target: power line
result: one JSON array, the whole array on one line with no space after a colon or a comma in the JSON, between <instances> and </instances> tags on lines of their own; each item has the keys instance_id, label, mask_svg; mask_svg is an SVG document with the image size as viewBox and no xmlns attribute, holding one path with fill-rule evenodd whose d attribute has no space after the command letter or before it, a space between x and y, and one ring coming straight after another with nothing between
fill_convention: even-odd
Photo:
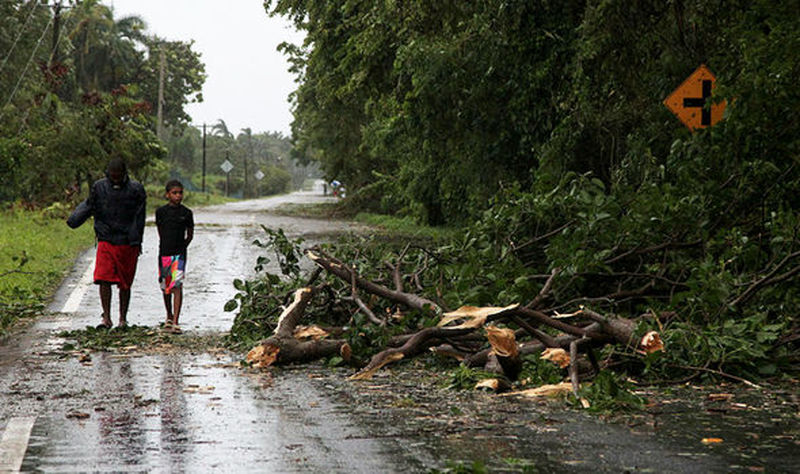
<instances>
[{"instance_id":1,"label":"power line","mask_svg":"<svg viewBox=\"0 0 800 474\"><path fill-rule=\"evenodd\" d=\"M48 22L43 31L25 67L16 84L4 106L2 110L0 110L0 121L5 114L5 110L11 102L18 89L19 86L26 74L35 55L38 50L45 35L50 26L53 21L53 17L51 17Z\"/></svg>"},{"instance_id":2,"label":"power line","mask_svg":"<svg viewBox=\"0 0 800 474\"><path fill-rule=\"evenodd\" d=\"M19 40L22 36L27 28L27 26L31 19L36 8L39 5L35 0L31 2L33 4L27 17L25 21L13 43L8 53L0 66L0 71L1 73L6 64L14 50Z\"/></svg>"}]
</instances>

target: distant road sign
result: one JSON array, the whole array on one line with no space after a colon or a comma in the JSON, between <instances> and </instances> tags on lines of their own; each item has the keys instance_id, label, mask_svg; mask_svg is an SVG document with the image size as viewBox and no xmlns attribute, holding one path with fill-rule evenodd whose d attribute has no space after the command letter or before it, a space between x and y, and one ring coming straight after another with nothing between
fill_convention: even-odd
<instances>
[{"instance_id":1,"label":"distant road sign","mask_svg":"<svg viewBox=\"0 0 800 474\"><path fill-rule=\"evenodd\" d=\"M266 176L264 174L261 170L257 170L254 175L256 179L260 181L261 180Z\"/></svg>"},{"instance_id":2,"label":"distant road sign","mask_svg":"<svg viewBox=\"0 0 800 474\"><path fill-rule=\"evenodd\" d=\"M726 102L712 103L710 107L706 107L707 100L711 95L715 85L716 79L712 72L702 63L688 78L663 101L664 105L672 111L677 117L682 122L691 130L712 126L722 119L723 113L726 107Z\"/></svg>"},{"instance_id":3,"label":"distant road sign","mask_svg":"<svg viewBox=\"0 0 800 474\"><path fill-rule=\"evenodd\" d=\"M229 173L234 167L232 163L228 160L226 159L220 166L220 167L225 173Z\"/></svg>"}]
</instances>

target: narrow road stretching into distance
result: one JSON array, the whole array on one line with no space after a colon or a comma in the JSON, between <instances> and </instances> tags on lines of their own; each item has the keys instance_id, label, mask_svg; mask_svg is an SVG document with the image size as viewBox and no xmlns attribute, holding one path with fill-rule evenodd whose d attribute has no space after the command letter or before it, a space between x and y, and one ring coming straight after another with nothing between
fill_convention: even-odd
<instances>
[{"instance_id":1,"label":"narrow road stretching into distance","mask_svg":"<svg viewBox=\"0 0 800 474\"><path fill-rule=\"evenodd\" d=\"M50 305L51 313L10 337L0 346L0 471L47 472L237 472L246 471L275 472L383 472L407 470L410 466L388 452L392 450L363 435L344 413L310 385L306 377L298 373L273 378L268 374L242 374L229 353L178 353L150 354L115 352L93 353L90 361L58 356L64 341L57 334L99 324L101 311L96 286L91 283L94 255L94 248L80 258ZM189 249L184 306L180 322L187 332L228 331L235 314L223 312L224 303L235 293L231 280L251 276L259 250L251 241L265 237L260 225L283 229L290 235L314 240L314 234L345 230L349 223L276 216L268 211L283 203L319 203L330 198L308 192L195 209L196 235ZM166 316L157 280L156 262L158 239L151 217L147 226L128 317L129 324L156 327ZM116 289L112 303L116 309Z\"/></svg>"}]
</instances>

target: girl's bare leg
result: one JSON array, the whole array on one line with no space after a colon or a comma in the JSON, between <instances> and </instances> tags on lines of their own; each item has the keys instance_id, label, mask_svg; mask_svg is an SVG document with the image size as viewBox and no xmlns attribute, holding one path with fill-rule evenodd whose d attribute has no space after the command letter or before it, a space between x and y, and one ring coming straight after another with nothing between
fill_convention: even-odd
<instances>
[{"instance_id":1,"label":"girl's bare leg","mask_svg":"<svg viewBox=\"0 0 800 474\"><path fill-rule=\"evenodd\" d=\"M173 316L172 320L173 324L177 326L182 306L182 287L178 287L173 289L174 299L173 310Z\"/></svg>"},{"instance_id":2,"label":"girl's bare leg","mask_svg":"<svg viewBox=\"0 0 800 474\"><path fill-rule=\"evenodd\" d=\"M162 293L165 307L166 311L166 323L172 324L174 318L172 308L172 295L168 293Z\"/></svg>"}]
</instances>

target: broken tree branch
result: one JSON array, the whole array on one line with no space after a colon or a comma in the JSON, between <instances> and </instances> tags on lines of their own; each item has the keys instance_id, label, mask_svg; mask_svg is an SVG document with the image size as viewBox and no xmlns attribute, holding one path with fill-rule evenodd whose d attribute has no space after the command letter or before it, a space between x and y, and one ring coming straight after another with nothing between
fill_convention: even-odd
<instances>
[{"instance_id":1,"label":"broken tree branch","mask_svg":"<svg viewBox=\"0 0 800 474\"><path fill-rule=\"evenodd\" d=\"M414 294L397 291L375 283L355 275L356 286L361 289L367 292L420 311L432 311L438 314L442 312L441 308L436 303L432 301ZM350 282L355 272L334 258L327 256L319 250L309 250L306 252L310 259L330 273L347 282Z\"/></svg>"},{"instance_id":2,"label":"broken tree branch","mask_svg":"<svg viewBox=\"0 0 800 474\"><path fill-rule=\"evenodd\" d=\"M668 249L682 249L696 247L702 245L703 241L699 239L691 242L677 242L671 241L648 247L640 248L642 247L636 247L616 256L607 259L603 262L607 265L615 263L627 257L634 255L638 255L650 253Z\"/></svg>"},{"instance_id":3,"label":"broken tree branch","mask_svg":"<svg viewBox=\"0 0 800 474\"><path fill-rule=\"evenodd\" d=\"M295 291L293 301L282 312L273 336L263 341L248 353L247 360L257 367L267 367L276 363L283 364L295 362L304 362L339 354L347 361L350 357L350 347L346 341L325 339L306 341L301 341L294 337L294 331L314 295L320 288L305 287Z\"/></svg>"},{"instance_id":4,"label":"broken tree branch","mask_svg":"<svg viewBox=\"0 0 800 474\"><path fill-rule=\"evenodd\" d=\"M521 307L513 311L513 313L525 318L533 320L541 324L544 324L571 335L583 337L585 333L584 329L579 328L550 317L540 311Z\"/></svg>"},{"instance_id":5,"label":"broken tree branch","mask_svg":"<svg viewBox=\"0 0 800 474\"><path fill-rule=\"evenodd\" d=\"M556 277L560 272L560 268L554 268L551 273L549 277L536 297L529 303L524 308L531 309L538 309L543 300L548 297L552 288L553 283Z\"/></svg>"},{"instance_id":6,"label":"broken tree branch","mask_svg":"<svg viewBox=\"0 0 800 474\"><path fill-rule=\"evenodd\" d=\"M579 387L579 383L578 366L577 362L578 358L578 340L571 341L569 346L570 364L568 370L573 392L576 397L578 397Z\"/></svg>"},{"instance_id":7,"label":"broken tree branch","mask_svg":"<svg viewBox=\"0 0 800 474\"><path fill-rule=\"evenodd\" d=\"M353 269L349 268L351 279L350 283L351 285L351 296L357 305L361 312L365 314L370 321L380 326L386 326L386 321L378 318L374 313L361 299L358 294L356 279L356 273Z\"/></svg>"},{"instance_id":8,"label":"broken tree branch","mask_svg":"<svg viewBox=\"0 0 800 474\"><path fill-rule=\"evenodd\" d=\"M392 362L417 355L425 351L436 343L440 339L466 334L473 331L473 328L460 328L454 329L448 328L433 327L423 329L410 338L404 345L398 348L389 348L373 356L367 366L350 378L356 380L369 379L376 371Z\"/></svg>"},{"instance_id":9,"label":"broken tree branch","mask_svg":"<svg viewBox=\"0 0 800 474\"><path fill-rule=\"evenodd\" d=\"M553 337L544 332L537 329L531 325L527 321L516 315L510 317L511 320L532 336L542 342L545 346L550 347L557 347L557 343Z\"/></svg>"},{"instance_id":10,"label":"broken tree branch","mask_svg":"<svg viewBox=\"0 0 800 474\"><path fill-rule=\"evenodd\" d=\"M747 288L743 293L730 303L733 306L737 306L744 303L754 296L757 291L763 287L773 283L784 281L800 271L800 267L796 267L783 275L776 277L777 273L791 260L799 256L800 256L800 251L788 255L771 270L770 272Z\"/></svg>"}]
</instances>

